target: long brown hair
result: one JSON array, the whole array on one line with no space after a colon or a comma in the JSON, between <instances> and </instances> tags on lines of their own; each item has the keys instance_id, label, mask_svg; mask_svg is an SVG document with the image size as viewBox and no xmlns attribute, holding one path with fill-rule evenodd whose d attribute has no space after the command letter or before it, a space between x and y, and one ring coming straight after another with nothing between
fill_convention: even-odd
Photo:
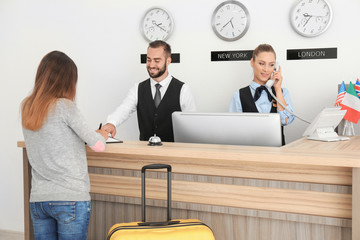
<instances>
[{"instance_id":1,"label":"long brown hair","mask_svg":"<svg viewBox=\"0 0 360 240\"><path fill-rule=\"evenodd\" d=\"M63 53L59 51L52 51L43 57L38 67L34 87L32 93L23 100L21 108L22 118L22 124L24 128L35 131L41 128L48 115L51 108L59 98L66 98L70 100L74 100L76 92L76 85L78 76L77 73L77 68L73 60Z\"/></svg>"}]
</instances>

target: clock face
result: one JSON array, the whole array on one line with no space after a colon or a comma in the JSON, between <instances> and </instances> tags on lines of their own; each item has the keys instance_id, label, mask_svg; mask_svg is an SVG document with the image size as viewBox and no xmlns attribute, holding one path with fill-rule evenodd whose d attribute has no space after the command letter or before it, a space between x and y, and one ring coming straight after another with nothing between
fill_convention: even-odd
<instances>
[{"instance_id":1,"label":"clock face","mask_svg":"<svg viewBox=\"0 0 360 240\"><path fill-rule=\"evenodd\" d=\"M141 29L144 36L146 40L151 42L157 40L166 40L169 36L171 33L173 29L173 22L172 18L168 12L163 9L159 8L153 8L149 10L145 13L145 14L141 24Z\"/></svg>"},{"instance_id":2,"label":"clock face","mask_svg":"<svg viewBox=\"0 0 360 240\"><path fill-rule=\"evenodd\" d=\"M247 9L244 5L239 2L233 0L229 0L222 3L215 9L212 18L212 27L216 35L220 38L227 41L234 41L239 39L244 36L247 31L249 27L250 21L250 17Z\"/></svg>"},{"instance_id":3,"label":"clock face","mask_svg":"<svg viewBox=\"0 0 360 240\"><path fill-rule=\"evenodd\" d=\"M290 15L290 19L292 26L297 33L303 36L308 37L314 37L319 35L325 31L329 26L331 22L332 18L332 10L330 4L325 0L302 0L294 6Z\"/></svg>"}]
</instances>

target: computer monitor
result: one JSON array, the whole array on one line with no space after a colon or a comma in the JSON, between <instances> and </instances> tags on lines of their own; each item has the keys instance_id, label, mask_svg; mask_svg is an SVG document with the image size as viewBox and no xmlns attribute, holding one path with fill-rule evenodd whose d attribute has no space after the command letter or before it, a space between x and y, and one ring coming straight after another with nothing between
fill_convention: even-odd
<instances>
[{"instance_id":1,"label":"computer monitor","mask_svg":"<svg viewBox=\"0 0 360 240\"><path fill-rule=\"evenodd\" d=\"M334 141L347 140L350 138L339 136L335 131L335 129L343 118L347 110L341 110L341 107L327 107L322 110L311 123L307 128L303 134L307 139L323 141Z\"/></svg>"},{"instance_id":2,"label":"computer monitor","mask_svg":"<svg viewBox=\"0 0 360 240\"><path fill-rule=\"evenodd\" d=\"M281 134L281 128L280 115L276 113L261 114L259 113L196 113L174 112L172 115L172 119L175 142L196 143L218 144L237 145L266 146L271 146L278 147L282 145Z\"/></svg>"}]
</instances>

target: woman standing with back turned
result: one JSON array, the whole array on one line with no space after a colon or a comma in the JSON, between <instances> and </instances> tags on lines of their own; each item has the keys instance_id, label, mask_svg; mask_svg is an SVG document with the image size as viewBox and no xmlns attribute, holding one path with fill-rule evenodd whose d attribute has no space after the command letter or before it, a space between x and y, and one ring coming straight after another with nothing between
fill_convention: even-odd
<instances>
[{"instance_id":1,"label":"woman standing with back turned","mask_svg":"<svg viewBox=\"0 0 360 240\"><path fill-rule=\"evenodd\" d=\"M87 165L85 141L93 151L104 151L107 137L107 132L99 130L96 132L89 128L74 102L76 93L77 73L77 68L74 62L64 53L58 51L54 51L47 54L41 61L37 71L34 88L31 94L23 100L21 108L23 132L29 161L32 168L32 184L30 196L30 211L36 240L74 240L86 240L91 209L90 196L90 186Z\"/></svg>"},{"instance_id":2,"label":"woman standing with back turned","mask_svg":"<svg viewBox=\"0 0 360 240\"><path fill-rule=\"evenodd\" d=\"M281 73L281 68L279 65L279 69L276 69L276 55L274 50L271 45L265 44L261 44L253 51L253 55L250 63L254 72L254 76L253 80L249 86L242 88L234 93L233 97L232 97L229 109L230 112L245 112L274 113L280 113L281 125L284 126L292 123L295 117L274 100L265 86L265 83L270 79L275 81L271 90L281 103L293 112L291 99L288 90L284 88L281 88L283 77ZM282 144L285 145L285 141L283 131L282 132Z\"/></svg>"}]
</instances>

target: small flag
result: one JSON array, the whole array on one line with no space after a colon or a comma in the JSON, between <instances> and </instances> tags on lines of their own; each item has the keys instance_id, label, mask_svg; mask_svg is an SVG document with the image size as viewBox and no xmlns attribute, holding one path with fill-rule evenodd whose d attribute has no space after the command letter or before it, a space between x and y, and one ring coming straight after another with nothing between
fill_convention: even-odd
<instances>
[{"instance_id":1,"label":"small flag","mask_svg":"<svg viewBox=\"0 0 360 240\"><path fill-rule=\"evenodd\" d=\"M354 123L356 124L360 118L360 100L356 93L354 86L351 81L350 84L345 95L344 96L342 101L340 105L342 106L341 110L347 110L346 115L345 113L344 119Z\"/></svg>"},{"instance_id":2,"label":"small flag","mask_svg":"<svg viewBox=\"0 0 360 240\"><path fill-rule=\"evenodd\" d=\"M338 95L335 103L335 107L341 106L340 105L340 104L342 101L346 92L346 90L345 86L344 81L343 81L340 87Z\"/></svg>"},{"instance_id":3,"label":"small flag","mask_svg":"<svg viewBox=\"0 0 360 240\"><path fill-rule=\"evenodd\" d=\"M358 96L360 99L360 83L358 78L355 85L355 89Z\"/></svg>"}]
</instances>

